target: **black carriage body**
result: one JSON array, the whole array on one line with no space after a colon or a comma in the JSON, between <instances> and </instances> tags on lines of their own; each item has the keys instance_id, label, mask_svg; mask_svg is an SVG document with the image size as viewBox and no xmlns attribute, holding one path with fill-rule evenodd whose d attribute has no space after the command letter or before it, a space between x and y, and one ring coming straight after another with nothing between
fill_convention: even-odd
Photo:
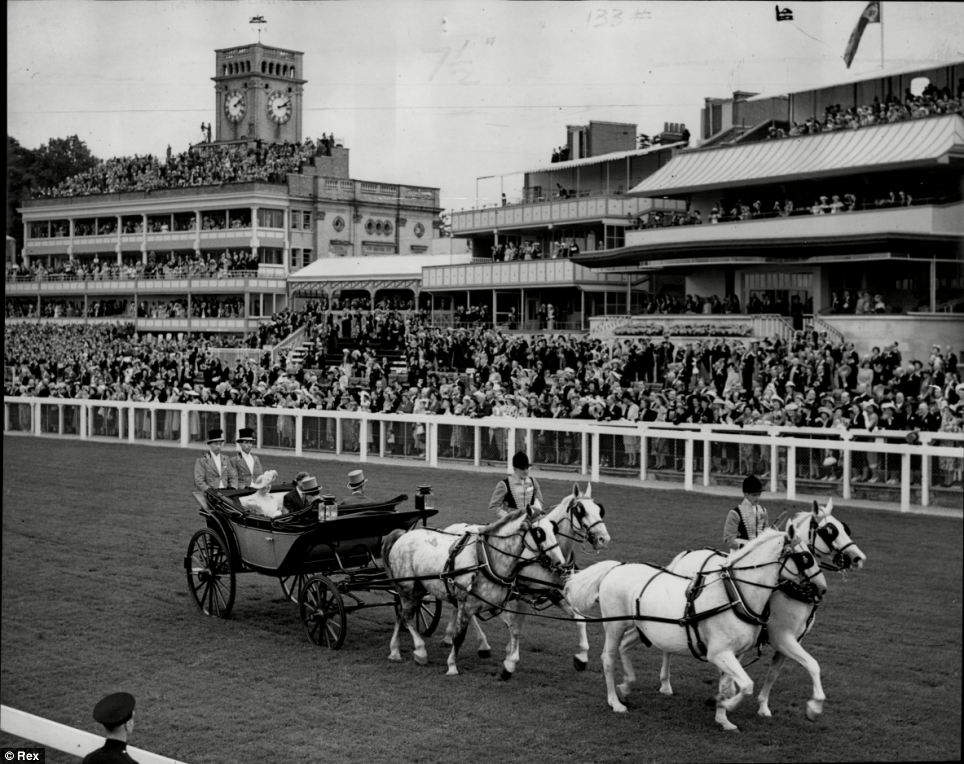
<instances>
[{"instance_id":1,"label":"black carriage body","mask_svg":"<svg viewBox=\"0 0 964 764\"><path fill-rule=\"evenodd\" d=\"M273 518L247 512L240 505L239 498L254 492L250 489L211 489L203 494L195 494L208 527L219 534L226 544L232 570L237 573L251 571L280 578L299 575L343 573L355 569L373 567L380 556L380 546L383 537L395 529L407 530L438 513L434 510L397 512L396 506L408 497L403 495L382 503L344 510L335 518L320 523L315 512L308 512L296 517L288 516ZM279 486L271 495L282 496L294 486Z\"/></svg>"}]
</instances>

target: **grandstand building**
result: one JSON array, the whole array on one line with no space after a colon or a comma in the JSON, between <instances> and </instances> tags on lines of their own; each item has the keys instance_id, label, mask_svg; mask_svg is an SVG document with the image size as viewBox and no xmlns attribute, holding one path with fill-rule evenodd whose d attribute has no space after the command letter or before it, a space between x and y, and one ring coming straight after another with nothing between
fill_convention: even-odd
<instances>
[{"instance_id":1,"label":"grandstand building","mask_svg":"<svg viewBox=\"0 0 964 764\"><path fill-rule=\"evenodd\" d=\"M183 331L243 336L252 332L263 318L289 306L298 290L291 276L317 262L311 295L416 298L421 265L432 254L440 212L438 188L353 179L349 170L349 149L333 136L303 140L302 112L306 80L301 77L303 53L256 44L216 51L214 82L216 113L214 136L209 124L203 140L181 155L108 159L101 167L23 204L25 275L7 279L7 321L41 317L90 321L133 320L138 331L160 332ZM393 278L361 284L351 275L360 259L405 256L406 269L384 268Z\"/></svg>"},{"instance_id":2,"label":"grandstand building","mask_svg":"<svg viewBox=\"0 0 964 764\"><path fill-rule=\"evenodd\" d=\"M244 336L281 307L299 307L310 299L390 298L431 310L437 323L449 323L462 310L514 331L564 330L653 335L652 314L693 313L780 316L750 329L753 334L813 327L864 348L897 340L912 355L924 354L933 342L960 347L964 298L964 115L964 63L883 76L823 89L771 96L740 92L727 99L706 98L698 144L692 147L685 126L669 122L652 142L630 123L600 122L567 126L566 144L548 163L521 171L521 190L495 205L451 212L451 237L439 237L439 189L351 179L348 149L332 137L302 139L303 54L258 43L215 52L216 134L142 173L134 190L103 181L91 190L75 183L24 204L24 262L34 273L7 282L7 319L43 317L86 321L135 320L138 331L186 331ZM231 164L231 177L206 177L194 171L211 163Z\"/></svg>"},{"instance_id":3,"label":"grandstand building","mask_svg":"<svg viewBox=\"0 0 964 764\"><path fill-rule=\"evenodd\" d=\"M964 63L874 78L855 83L772 97L739 92L730 99L706 99L699 146L662 142L654 148L579 158L525 173L522 199L506 206L454 213L453 233L471 238L475 257L491 257L487 251L505 240L522 247L528 242L577 242L565 260L478 264L426 271L422 286L511 290L510 304L529 322L541 301L564 302L583 329L595 318L601 330L623 334L653 334L640 314L660 312L666 298L692 312L773 314L784 316L784 330L815 327L839 340L843 336L866 348L898 341L912 355L925 356L934 342L959 348L964 334L964 115ZM603 274L620 281L598 282Z\"/></svg>"}]
</instances>

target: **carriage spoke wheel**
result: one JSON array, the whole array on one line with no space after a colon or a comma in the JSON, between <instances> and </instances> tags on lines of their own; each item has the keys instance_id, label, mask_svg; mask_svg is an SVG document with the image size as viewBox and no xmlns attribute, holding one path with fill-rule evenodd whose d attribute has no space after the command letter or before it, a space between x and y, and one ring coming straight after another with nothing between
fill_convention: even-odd
<instances>
[{"instance_id":1,"label":"carriage spoke wheel","mask_svg":"<svg viewBox=\"0 0 964 764\"><path fill-rule=\"evenodd\" d=\"M211 529L206 528L196 532L189 543L185 566L188 587L197 606L204 614L222 618L228 617L233 606L236 590L236 579L228 554L226 545L219 534Z\"/></svg>"},{"instance_id":2,"label":"carriage spoke wheel","mask_svg":"<svg viewBox=\"0 0 964 764\"><path fill-rule=\"evenodd\" d=\"M345 639L347 627L346 610L341 596L333 582L325 576L315 576L308 579L301 589L299 600L301 618L309 638L315 644L333 650L341 648Z\"/></svg>"},{"instance_id":3,"label":"carriage spoke wheel","mask_svg":"<svg viewBox=\"0 0 964 764\"><path fill-rule=\"evenodd\" d=\"M300 603L300 595L301 589L307 577L303 574L298 574L293 576L280 578L280 584L285 598L296 604Z\"/></svg>"},{"instance_id":4,"label":"carriage spoke wheel","mask_svg":"<svg viewBox=\"0 0 964 764\"><path fill-rule=\"evenodd\" d=\"M414 615L414 627L421 636L428 637L432 635L440 622L442 606L440 600L430 594L425 594L419 604ZM396 617L401 618L401 607L399 598L396 593L394 605Z\"/></svg>"}]
</instances>

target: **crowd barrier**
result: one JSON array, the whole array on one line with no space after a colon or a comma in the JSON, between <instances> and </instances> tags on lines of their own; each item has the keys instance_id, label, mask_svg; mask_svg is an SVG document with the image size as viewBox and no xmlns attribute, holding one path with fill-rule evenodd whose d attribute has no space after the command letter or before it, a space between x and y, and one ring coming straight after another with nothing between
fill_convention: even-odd
<instances>
[{"instance_id":1,"label":"crowd barrier","mask_svg":"<svg viewBox=\"0 0 964 764\"><path fill-rule=\"evenodd\" d=\"M917 432L916 442L908 442L908 432L750 426L606 422L572 419L516 418L384 413L56 398L4 397L4 432L153 444L164 443L185 448L204 446L207 430L221 427L229 444L242 426L255 428L258 447L291 452L293 456L332 455L355 457L363 463L373 457L420 462L428 466L488 465L507 469L513 453L523 449L538 468L600 480L604 476L628 479L643 484L668 481L690 491L716 486L738 487L749 471L762 477L769 493L795 500L802 495L836 495L845 500L857 499L904 511L939 506L963 513L964 433Z\"/></svg>"},{"instance_id":2,"label":"crowd barrier","mask_svg":"<svg viewBox=\"0 0 964 764\"><path fill-rule=\"evenodd\" d=\"M44 747L68 753L80 758L104 745L104 736L84 731L4 705L0 707L0 730L16 737L34 742ZM128 746L126 750L129 756L140 764L183 764L185 763L133 746ZM10 754L7 761L30 760L26 758L16 758L16 754Z\"/></svg>"}]
</instances>

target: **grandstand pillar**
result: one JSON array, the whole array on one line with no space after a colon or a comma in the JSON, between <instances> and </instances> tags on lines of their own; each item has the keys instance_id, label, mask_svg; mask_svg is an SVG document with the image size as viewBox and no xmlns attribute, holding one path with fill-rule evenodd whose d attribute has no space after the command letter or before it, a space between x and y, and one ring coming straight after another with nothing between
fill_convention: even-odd
<instances>
[{"instance_id":1,"label":"grandstand pillar","mask_svg":"<svg viewBox=\"0 0 964 764\"><path fill-rule=\"evenodd\" d=\"M786 466L786 499L791 500L796 499L796 462L797 450L796 446L790 445L786 447L787 451Z\"/></svg>"},{"instance_id":2,"label":"grandstand pillar","mask_svg":"<svg viewBox=\"0 0 964 764\"><path fill-rule=\"evenodd\" d=\"M694 441L692 437L687 437L684 442L684 489L689 491L693 490L693 469Z\"/></svg>"},{"instance_id":3,"label":"grandstand pillar","mask_svg":"<svg viewBox=\"0 0 964 764\"><path fill-rule=\"evenodd\" d=\"M303 426L304 422L303 415L299 414L295 418L295 431L294 436L295 456L301 456L303 452ZM365 455L364 450L367 445L362 438L361 446L362 452L362 461L365 461Z\"/></svg>"},{"instance_id":4,"label":"grandstand pillar","mask_svg":"<svg viewBox=\"0 0 964 764\"><path fill-rule=\"evenodd\" d=\"M937 302L936 297L937 273L937 265L936 258L931 258L929 265L929 312L936 312L936 306Z\"/></svg>"}]
</instances>

